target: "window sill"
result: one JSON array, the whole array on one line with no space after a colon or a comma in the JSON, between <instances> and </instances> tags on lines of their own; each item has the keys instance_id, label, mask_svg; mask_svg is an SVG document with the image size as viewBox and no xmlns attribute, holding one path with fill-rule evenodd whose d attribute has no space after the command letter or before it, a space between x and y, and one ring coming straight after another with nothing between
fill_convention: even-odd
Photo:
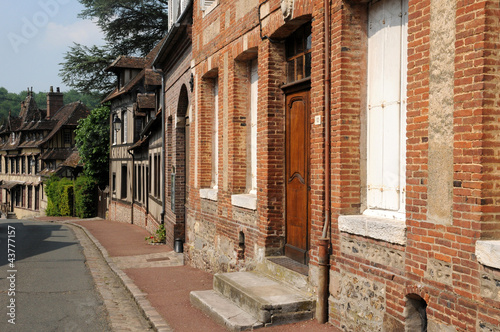
<instances>
[{"instance_id":1,"label":"window sill","mask_svg":"<svg viewBox=\"0 0 500 332\"><path fill-rule=\"evenodd\" d=\"M500 240L477 240L476 245L475 254L479 263L483 265L498 269L500 269Z\"/></svg>"},{"instance_id":2,"label":"window sill","mask_svg":"<svg viewBox=\"0 0 500 332\"><path fill-rule=\"evenodd\" d=\"M362 215L345 215L343 216L339 216L338 222L340 231L363 236L395 244L406 245L406 225L404 221L370 216Z\"/></svg>"},{"instance_id":3,"label":"window sill","mask_svg":"<svg viewBox=\"0 0 500 332\"><path fill-rule=\"evenodd\" d=\"M217 201L217 199L218 189L211 188L208 188L204 189L200 189L200 198L205 199L211 200L213 201Z\"/></svg>"},{"instance_id":4,"label":"window sill","mask_svg":"<svg viewBox=\"0 0 500 332\"><path fill-rule=\"evenodd\" d=\"M231 198L231 202L233 206L235 206L251 210L256 210L257 208L257 196L252 194L239 194L237 195L232 195Z\"/></svg>"}]
</instances>

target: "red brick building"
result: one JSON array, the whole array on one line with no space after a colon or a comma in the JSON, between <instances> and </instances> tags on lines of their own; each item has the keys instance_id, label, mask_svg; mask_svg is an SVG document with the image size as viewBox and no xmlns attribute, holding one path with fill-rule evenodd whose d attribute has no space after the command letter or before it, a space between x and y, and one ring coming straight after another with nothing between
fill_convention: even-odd
<instances>
[{"instance_id":1,"label":"red brick building","mask_svg":"<svg viewBox=\"0 0 500 332\"><path fill-rule=\"evenodd\" d=\"M163 102L162 106L163 136L163 148L164 158L158 161L163 169L164 179L162 190L162 222L165 226L167 243L174 247L176 239L179 245L185 240L185 208L188 189L186 179L190 178L187 172L189 168L189 147L190 115L192 111L192 98L191 94L193 87L191 67L191 60L192 48L191 43L192 1L176 1L169 3L169 30L163 41L153 64L157 69L162 71L162 92Z\"/></svg>"},{"instance_id":2,"label":"red brick building","mask_svg":"<svg viewBox=\"0 0 500 332\"><path fill-rule=\"evenodd\" d=\"M192 265L217 273L257 268L267 258L283 255L305 267L308 285L314 290L319 303L327 299L326 306L318 305L318 317L326 313L332 327L345 330L407 331L499 331L500 327L500 228L499 111L499 1L425 1L403 0L359 1L243 0L197 0L193 2L192 63L194 85L189 122L188 181L185 256ZM325 261L329 272L323 275Z\"/></svg>"}]
</instances>

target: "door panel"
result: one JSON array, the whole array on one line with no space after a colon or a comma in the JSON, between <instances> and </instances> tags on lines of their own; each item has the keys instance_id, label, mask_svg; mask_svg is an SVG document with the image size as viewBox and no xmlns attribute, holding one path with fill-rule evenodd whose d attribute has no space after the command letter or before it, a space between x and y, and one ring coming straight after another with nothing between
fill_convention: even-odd
<instances>
[{"instance_id":1,"label":"door panel","mask_svg":"<svg viewBox=\"0 0 500 332\"><path fill-rule=\"evenodd\" d=\"M301 263L306 264L308 260L309 238L310 223L309 218L309 167L309 91L301 91L287 96L286 101L286 217L286 236L285 255Z\"/></svg>"}]
</instances>

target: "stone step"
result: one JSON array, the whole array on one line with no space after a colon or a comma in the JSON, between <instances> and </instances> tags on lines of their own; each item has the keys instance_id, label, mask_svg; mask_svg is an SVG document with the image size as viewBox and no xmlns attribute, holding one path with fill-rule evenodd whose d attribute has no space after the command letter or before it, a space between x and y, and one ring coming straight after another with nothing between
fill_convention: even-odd
<instances>
[{"instance_id":1,"label":"stone step","mask_svg":"<svg viewBox=\"0 0 500 332\"><path fill-rule=\"evenodd\" d=\"M7 215L7 219L17 219L17 215L13 212L8 212Z\"/></svg>"},{"instance_id":2,"label":"stone step","mask_svg":"<svg viewBox=\"0 0 500 332\"><path fill-rule=\"evenodd\" d=\"M216 274L214 277L214 290L233 302L239 307L253 316L266 325L286 324L314 318L315 302L312 297L300 291L271 279L262 274L255 272L234 272L232 273Z\"/></svg>"},{"instance_id":3,"label":"stone step","mask_svg":"<svg viewBox=\"0 0 500 332\"><path fill-rule=\"evenodd\" d=\"M239 331L252 330L258 328L263 327L263 323L258 321L255 317L244 311L231 301L220 294L212 290L206 291L194 291L190 293L190 300L193 305L201 310L219 324L224 326L231 331Z\"/></svg>"},{"instance_id":4,"label":"stone step","mask_svg":"<svg viewBox=\"0 0 500 332\"><path fill-rule=\"evenodd\" d=\"M257 267L257 271L279 282L295 288L303 292L309 296L313 296L313 289L309 282L308 277L309 267L294 261L288 257L282 256L276 256L274 257L268 257L261 262Z\"/></svg>"}]
</instances>

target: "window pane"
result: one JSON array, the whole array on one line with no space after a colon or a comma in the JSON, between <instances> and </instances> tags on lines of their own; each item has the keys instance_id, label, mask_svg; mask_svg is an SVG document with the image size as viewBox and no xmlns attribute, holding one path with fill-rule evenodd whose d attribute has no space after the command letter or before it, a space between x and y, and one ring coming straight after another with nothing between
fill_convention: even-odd
<instances>
[{"instance_id":1,"label":"window pane","mask_svg":"<svg viewBox=\"0 0 500 332\"><path fill-rule=\"evenodd\" d=\"M304 65L303 61L303 57L299 57L295 59L296 65L296 80L300 80L304 78L303 73Z\"/></svg>"},{"instance_id":2,"label":"window pane","mask_svg":"<svg viewBox=\"0 0 500 332\"><path fill-rule=\"evenodd\" d=\"M295 54L299 54L303 52L304 52L304 36L303 29L298 29L300 30L297 30L295 39L296 43L296 50Z\"/></svg>"},{"instance_id":3,"label":"window pane","mask_svg":"<svg viewBox=\"0 0 500 332\"><path fill-rule=\"evenodd\" d=\"M287 62L287 82L292 82L295 80L294 73L295 71L294 62L295 61L291 60Z\"/></svg>"},{"instance_id":4,"label":"window pane","mask_svg":"<svg viewBox=\"0 0 500 332\"><path fill-rule=\"evenodd\" d=\"M310 77L311 75L311 53L306 53L305 56L305 77Z\"/></svg>"},{"instance_id":5,"label":"window pane","mask_svg":"<svg viewBox=\"0 0 500 332\"><path fill-rule=\"evenodd\" d=\"M305 36L306 43L306 50L310 50L312 46L312 38L311 27L312 26L308 25L305 30L307 31L305 33L306 37Z\"/></svg>"}]
</instances>

